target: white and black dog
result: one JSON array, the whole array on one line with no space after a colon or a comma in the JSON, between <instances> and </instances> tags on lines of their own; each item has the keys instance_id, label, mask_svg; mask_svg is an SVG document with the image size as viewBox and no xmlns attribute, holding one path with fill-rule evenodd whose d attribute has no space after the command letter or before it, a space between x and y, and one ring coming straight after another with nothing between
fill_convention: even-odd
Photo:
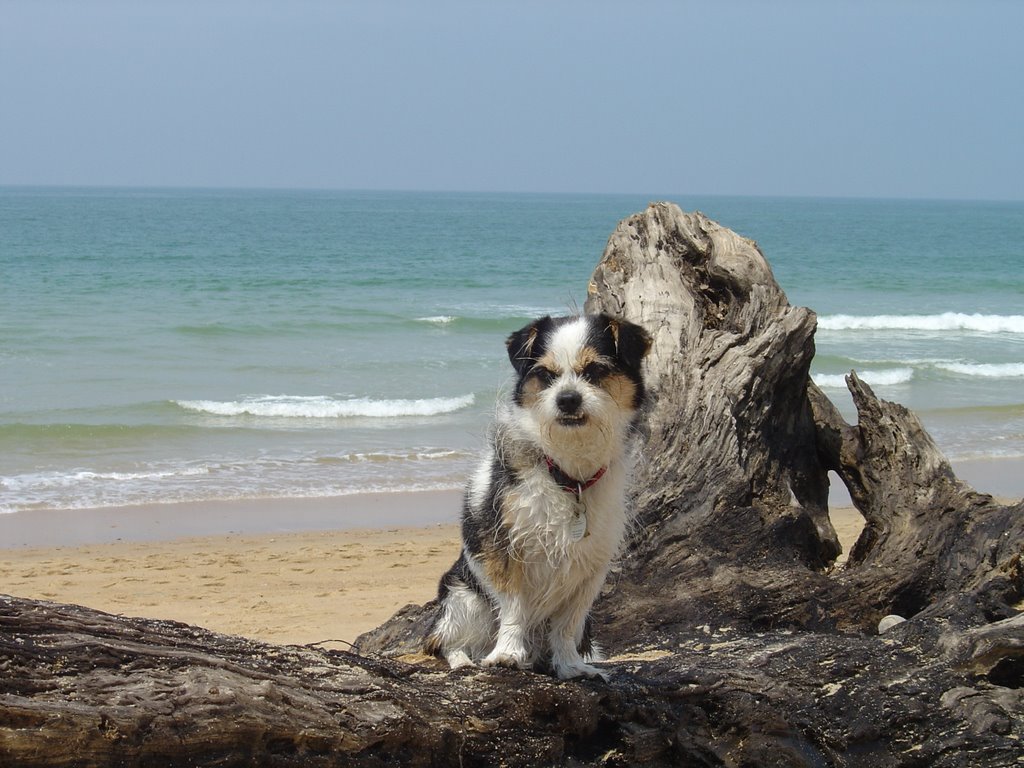
<instances>
[{"instance_id":1,"label":"white and black dog","mask_svg":"<svg viewBox=\"0 0 1024 768\"><path fill-rule=\"evenodd\" d=\"M650 336L637 325L602 314L540 319L508 337L508 354L518 376L510 402L500 404L489 447L466 490L462 518L462 553L440 582L438 599L441 609L424 645L428 652L445 658L453 669L468 665L550 668L559 678L604 676L585 661L598 659L591 641L588 615L623 540L626 527L625 492L632 465L632 438L645 395L640 365L650 346Z\"/></svg>"}]
</instances>

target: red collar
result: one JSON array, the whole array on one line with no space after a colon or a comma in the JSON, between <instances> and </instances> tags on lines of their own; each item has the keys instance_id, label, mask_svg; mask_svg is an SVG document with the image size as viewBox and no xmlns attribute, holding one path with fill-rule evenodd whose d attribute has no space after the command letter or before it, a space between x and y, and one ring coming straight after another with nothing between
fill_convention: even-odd
<instances>
[{"instance_id":1,"label":"red collar","mask_svg":"<svg viewBox=\"0 0 1024 768\"><path fill-rule=\"evenodd\" d=\"M581 481L574 478L565 473L550 457L545 456L545 460L550 474L555 481L564 491L575 494L578 499L582 492L590 488L598 482L607 470L607 467L601 467L592 477L585 481Z\"/></svg>"}]
</instances>

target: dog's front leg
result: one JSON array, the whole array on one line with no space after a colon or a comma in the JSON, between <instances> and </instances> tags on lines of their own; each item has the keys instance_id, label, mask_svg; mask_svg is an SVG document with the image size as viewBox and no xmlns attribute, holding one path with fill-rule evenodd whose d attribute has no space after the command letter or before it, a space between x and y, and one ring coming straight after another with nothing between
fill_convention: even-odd
<instances>
[{"instance_id":1,"label":"dog's front leg","mask_svg":"<svg viewBox=\"0 0 1024 768\"><path fill-rule=\"evenodd\" d=\"M527 618L520 601L515 598L507 597L498 601L499 611L499 625L494 649L482 661L483 666L488 667L499 666L526 669L531 665L527 645Z\"/></svg>"},{"instance_id":2,"label":"dog's front leg","mask_svg":"<svg viewBox=\"0 0 1024 768\"><path fill-rule=\"evenodd\" d=\"M552 654L552 668L559 679L568 679L580 677L599 678L608 681L607 675L599 669L584 662L579 652L579 646L582 639L586 621L590 608L600 589L603 579L603 574L602 578L595 580L569 600L561 611L552 618L549 637L549 642Z\"/></svg>"}]
</instances>

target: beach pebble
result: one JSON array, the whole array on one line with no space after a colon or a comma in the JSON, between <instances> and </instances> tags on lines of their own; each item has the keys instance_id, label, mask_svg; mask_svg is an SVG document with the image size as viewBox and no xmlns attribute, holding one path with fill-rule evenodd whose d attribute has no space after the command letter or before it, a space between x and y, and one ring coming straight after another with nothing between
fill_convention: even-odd
<instances>
[{"instance_id":1,"label":"beach pebble","mask_svg":"<svg viewBox=\"0 0 1024 768\"><path fill-rule=\"evenodd\" d=\"M907 620L903 617L894 614L885 616L878 624L878 634L883 634L893 627Z\"/></svg>"}]
</instances>

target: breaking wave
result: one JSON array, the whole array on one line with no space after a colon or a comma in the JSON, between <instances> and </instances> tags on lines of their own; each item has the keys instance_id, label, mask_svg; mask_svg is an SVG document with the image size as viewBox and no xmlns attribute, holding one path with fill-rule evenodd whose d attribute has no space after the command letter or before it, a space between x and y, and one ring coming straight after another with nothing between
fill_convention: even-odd
<instances>
[{"instance_id":1,"label":"breaking wave","mask_svg":"<svg viewBox=\"0 0 1024 768\"><path fill-rule=\"evenodd\" d=\"M1024 363L967 363L948 362L935 364L939 369L963 376L990 378L1015 378L1024 377Z\"/></svg>"},{"instance_id":2,"label":"breaking wave","mask_svg":"<svg viewBox=\"0 0 1024 768\"><path fill-rule=\"evenodd\" d=\"M843 314L823 316L818 319L818 329L833 331L860 330L908 330L931 331L969 331L991 333L1007 333L1024 334L1024 315L1003 315L971 314L949 312L932 315L887 315L859 316Z\"/></svg>"},{"instance_id":3,"label":"breaking wave","mask_svg":"<svg viewBox=\"0 0 1024 768\"><path fill-rule=\"evenodd\" d=\"M878 387L885 386L893 386L908 383L914 378L914 372L912 368L896 368L871 371L857 371L858 377L870 386ZM820 388L846 388L845 374L816 374L812 374L812 379Z\"/></svg>"},{"instance_id":4,"label":"breaking wave","mask_svg":"<svg viewBox=\"0 0 1024 768\"><path fill-rule=\"evenodd\" d=\"M179 407L192 412L228 417L243 416L308 419L373 418L427 417L451 413L472 406L476 398L471 394L461 396L420 399L379 399L364 398L342 399L319 396L261 396L232 401L194 400L176 400L172 402Z\"/></svg>"}]
</instances>

